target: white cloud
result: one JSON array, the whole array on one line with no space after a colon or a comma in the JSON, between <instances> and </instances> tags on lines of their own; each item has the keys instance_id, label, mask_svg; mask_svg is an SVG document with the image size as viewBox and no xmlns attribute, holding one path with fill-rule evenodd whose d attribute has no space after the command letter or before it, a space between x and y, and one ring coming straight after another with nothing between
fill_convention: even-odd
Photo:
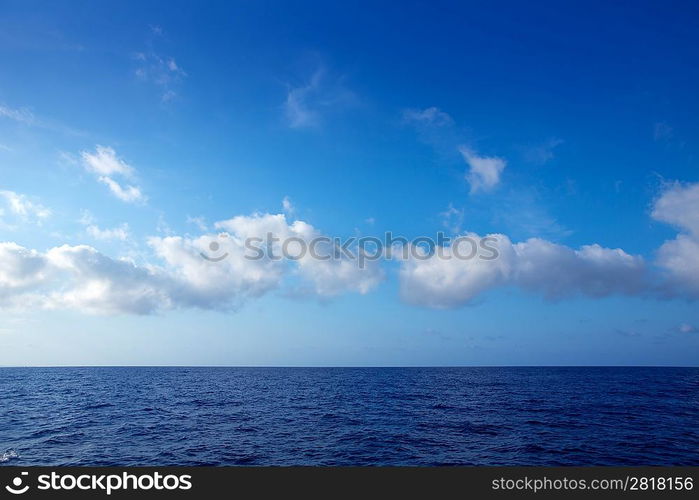
<instances>
[{"instance_id":1,"label":"white cloud","mask_svg":"<svg viewBox=\"0 0 699 500\"><path fill-rule=\"evenodd\" d=\"M671 224L699 238L699 183L689 184L684 184L676 182L666 186L661 195L655 200L651 215L654 219Z\"/></svg>"},{"instance_id":2,"label":"white cloud","mask_svg":"<svg viewBox=\"0 0 699 500\"><path fill-rule=\"evenodd\" d=\"M14 243L0 243L0 297L13 290L23 290L44 279L45 274L45 262L43 257L38 252L26 249Z\"/></svg>"},{"instance_id":3,"label":"white cloud","mask_svg":"<svg viewBox=\"0 0 699 500\"><path fill-rule=\"evenodd\" d=\"M365 294L380 283L385 276L378 261L365 262L365 268L360 268L357 261L344 258L323 259L334 254L334 245L330 242L322 242L314 247L315 252L321 259L315 258L308 252L293 262L295 274L311 284L314 293L323 297L334 296L349 291ZM306 222L297 220L288 225L285 214L250 216L240 216L229 220L216 223L215 227L228 231L234 241L243 241L247 238L259 238L266 241L269 233L280 240L272 244L273 255L282 255L282 242L296 238L306 243L308 249L312 239L323 237L322 233ZM295 253L299 246L289 245L289 253Z\"/></svg>"},{"instance_id":4,"label":"white cloud","mask_svg":"<svg viewBox=\"0 0 699 500\"><path fill-rule=\"evenodd\" d=\"M699 297L699 241L691 235L680 234L674 239L666 242L658 249L656 262L667 276L663 286L663 292L669 295L688 295L694 297Z\"/></svg>"},{"instance_id":5,"label":"white cloud","mask_svg":"<svg viewBox=\"0 0 699 500\"><path fill-rule=\"evenodd\" d=\"M32 201L25 195L8 190L0 190L0 225L7 228L14 228L17 223L28 224L39 224L51 215L51 210L36 202ZM11 216L7 220L3 220L6 214Z\"/></svg>"},{"instance_id":6,"label":"white cloud","mask_svg":"<svg viewBox=\"0 0 699 500\"><path fill-rule=\"evenodd\" d=\"M282 288L285 279L299 279L302 283L301 290L325 298L348 292L367 293L384 278L378 262L371 262L362 270L354 260L342 259L327 261L316 260L307 255L298 260L272 259L266 255L256 261L246 257L253 255L245 246L245 238L256 236L265 239L269 231L279 239L293 237L307 241L321 234L303 220L288 224L283 214L257 214L250 216L241 216L220 222L215 225L230 232L218 235L208 234L193 239L176 236L152 237L147 240L156 263L137 264L127 259L113 259L86 245L63 245L44 252L24 248L12 242L0 243L0 307L30 309L71 309L100 314L146 314L168 309L192 307L219 310L236 309L247 300ZM87 213L81 221L94 229L96 236L105 237L107 232L94 226L92 218ZM276 255L281 256L281 243L274 243ZM109 237L118 235L118 231L110 230ZM318 252L331 251L331 247L321 248Z\"/></svg>"},{"instance_id":7,"label":"white cloud","mask_svg":"<svg viewBox=\"0 0 699 500\"><path fill-rule=\"evenodd\" d=\"M699 298L699 183L689 184L674 183L665 187L660 196L655 200L651 215L654 219L674 225L682 231L675 239L664 242L657 252L656 263L664 273L665 279L662 285L662 293L672 296L678 295Z\"/></svg>"},{"instance_id":8,"label":"white cloud","mask_svg":"<svg viewBox=\"0 0 699 500\"><path fill-rule=\"evenodd\" d=\"M171 235L148 238L154 260L141 264L122 259L113 259L88 246L59 246L44 252L24 248L12 242L0 243L0 306L30 308L69 308L98 313L130 313L143 314L168 309L194 307L219 310L235 309L249 299L289 287L295 293L311 294L323 298L350 292L365 294L375 288L385 277L380 261L368 261L362 269L355 260L344 257L322 260L337 251L332 241L324 241L315 247L315 258L307 252L296 259L271 258L282 256L282 242L294 239L307 245L324 235L307 222L297 220L290 223L285 214L253 214L220 221L213 225L221 234L207 234L194 238ZM497 241L498 259L474 258L465 260L454 257L456 249L450 246L442 249L446 258L433 256L409 257L400 262L399 278L401 295L408 303L435 308L453 308L472 303L489 290L510 287L538 294L552 300L578 296L598 298L614 295L699 298L699 243L696 232L697 184L673 184L666 188L653 205L652 217L679 227L683 232L660 247L653 265L647 265L644 259L621 250L594 244L573 248L535 237L515 244L503 234L488 235ZM100 229L86 213L81 221L95 238L121 238L128 228ZM258 259L250 259L249 238L257 238L256 245L262 251ZM14 205L16 212L28 211L26 203ZM466 234L477 242L479 235Z\"/></svg>"},{"instance_id":9,"label":"white cloud","mask_svg":"<svg viewBox=\"0 0 699 500\"><path fill-rule=\"evenodd\" d=\"M124 241L129 238L129 227L127 223L123 223L117 227L104 229L98 226L95 219L89 211L84 210L79 221L83 226L84 224L86 233L96 240L119 240Z\"/></svg>"},{"instance_id":10,"label":"white cloud","mask_svg":"<svg viewBox=\"0 0 699 500\"><path fill-rule=\"evenodd\" d=\"M466 177L471 187L471 193L475 193L480 191L487 192L495 188L500 182L501 175L506 165L506 161L498 157L488 157L480 156L471 149L462 145L459 150L469 167Z\"/></svg>"},{"instance_id":11,"label":"white cloud","mask_svg":"<svg viewBox=\"0 0 699 500\"><path fill-rule=\"evenodd\" d=\"M652 213L654 219L674 225L682 231L676 238L663 243L656 253L656 258L650 267L640 256L631 255L620 249L612 249L593 244L575 249L538 238L533 238L514 244L505 235L489 235L498 239L499 258L494 260L472 259L467 261L456 259L449 260L432 257L423 260L411 258L401 263L400 278L401 294L408 302L429 307L445 308L462 306L471 302L482 293L497 287L511 286L538 293L549 299L557 299L578 295L596 298L613 295L651 296L668 298L680 297L692 300L699 298L699 183L691 184L674 183L666 187L654 203ZM450 255L452 248L445 248L446 255Z\"/></svg>"},{"instance_id":12,"label":"white cloud","mask_svg":"<svg viewBox=\"0 0 699 500\"><path fill-rule=\"evenodd\" d=\"M85 169L99 176L107 176L120 175L128 178L133 176L134 172L134 168L117 156L114 148L97 145L94 153L83 151L80 153Z\"/></svg>"},{"instance_id":13,"label":"white cloud","mask_svg":"<svg viewBox=\"0 0 699 500\"><path fill-rule=\"evenodd\" d=\"M23 218L34 217L40 219L46 218L51 215L51 211L40 204L31 202L25 195L16 193L8 190L2 190L0 193L0 197L4 198L8 208L14 214Z\"/></svg>"},{"instance_id":14,"label":"white cloud","mask_svg":"<svg viewBox=\"0 0 699 500\"><path fill-rule=\"evenodd\" d=\"M568 247L533 237L525 242L514 244L516 273L514 277L514 284L528 290L536 291L551 299L559 299L567 296L582 295L593 297L603 297L616 294L635 295L646 291L646 267L643 259L639 256L632 256L620 249L604 248L597 244L585 245L576 250Z\"/></svg>"},{"instance_id":15,"label":"white cloud","mask_svg":"<svg viewBox=\"0 0 699 500\"><path fill-rule=\"evenodd\" d=\"M80 153L85 170L96 175L98 181L106 185L114 196L123 201L129 203L138 203L145 202L146 198L138 186L131 184L122 183L114 178L119 177L131 179L135 176L135 169L118 156L113 148L97 145L94 153L83 151Z\"/></svg>"},{"instance_id":16,"label":"white cloud","mask_svg":"<svg viewBox=\"0 0 699 500\"><path fill-rule=\"evenodd\" d=\"M124 241L128 239L129 235L129 229L128 224L125 223L117 227L109 229L103 229L95 225L90 225L86 227L86 230L89 235L98 240L112 240L114 239Z\"/></svg>"},{"instance_id":17,"label":"white cloud","mask_svg":"<svg viewBox=\"0 0 699 500\"><path fill-rule=\"evenodd\" d=\"M638 294L645 289L645 265L641 257L630 255L619 249L610 249L594 245L584 246L577 250L535 238L514 245L506 235L494 234L487 237L497 239L498 259L488 260L477 257L467 260L454 258L453 247L446 247L443 252L452 259L440 258L436 256L422 259L412 257L402 262L400 273L401 296L409 303L436 308L453 308L468 304L481 294L496 287L512 286L539 293L552 300L577 295L600 297L616 294ZM468 234L473 240L480 241L480 235ZM470 251L460 249L461 255Z\"/></svg>"},{"instance_id":18,"label":"white cloud","mask_svg":"<svg viewBox=\"0 0 699 500\"><path fill-rule=\"evenodd\" d=\"M408 123L412 123L420 125L425 125L439 127L453 125L453 120L450 115L436 107L429 107L424 109L408 109L403 111L403 120Z\"/></svg>"},{"instance_id":19,"label":"white cloud","mask_svg":"<svg viewBox=\"0 0 699 500\"><path fill-rule=\"evenodd\" d=\"M128 185L122 186L120 183L111 178L106 176L98 177L99 181L108 186L109 190L119 199L128 203L141 202L145 201L145 197L138 186Z\"/></svg>"},{"instance_id":20,"label":"white cloud","mask_svg":"<svg viewBox=\"0 0 699 500\"><path fill-rule=\"evenodd\" d=\"M494 260L484 260L477 258L465 260L455 258L452 247L444 248L444 259L436 256L419 258L410 257L402 262L399 276L401 298L412 304L441 309L457 307L470 302L486 290L506 283L512 273L512 256L513 250L507 238L501 235L489 235L498 238L505 244L500 245L501 253L499 258Z\"/></svg>"}]
</instances>

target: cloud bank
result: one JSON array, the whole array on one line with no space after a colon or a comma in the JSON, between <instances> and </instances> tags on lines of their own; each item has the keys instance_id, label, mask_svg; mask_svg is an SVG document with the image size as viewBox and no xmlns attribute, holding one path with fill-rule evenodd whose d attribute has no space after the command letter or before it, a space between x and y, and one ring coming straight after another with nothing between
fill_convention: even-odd
<instances>
[{"instance_id":1,"label":"cloud bank","mask_svg":"<svg viewBox=\"0 0 699 500\"><path fill-rule=\"evenodd\" d=\"M682 231L674 239L664 242L658 250L654 262L648 263L640 256L631 255L620 249L605 248L597 244L587 245L575 249L538 238L532 238L520 243L512 243L507 236L500 234L488 235L498 239L499 258L491 261L478 259L466 261L433 257L426 259L409 259L402 263L400 271L400 294L408 303L435 308L451 308L463 306L473 302L484 292L501 287L512 287L539 294L549 299L556 300L574 296L584 296L597 298L614 295L649 296L665 298L679 297L690 300L699 299L699 183L691 184L674 183L666 187L654 203L651 216L656 220L674 225ZM453 250L445 248L447 255Z\"/></svg>"},{"instance_id":2,"label":"cloud bank","mask_svg":"<svg viewBox=\"0 0 699 500\"><path fill-rule=\"evenodd\" d=\"M300 291L322 298L326 298L349 292L366 293L379 284L385 275L376 262L362 270L353 262L345 260L316 260L308 256L295 261L277 260L267 257L256 260L246 258L245 239L251 237L265 238L268 231L281 241L294 237L309 240L322 234L301 220L289 224L283 214L257 214L250 216L241 216L216 223L216 227L228 231L219 235L204 235L194 239L178 236L150 237L148 243L158 261L140 265L126 259L114 259L87 245L64 245L41 252L23 247L13 242L0 243L0 307L28 309L70 309L99 314L147 314L165 310L191 307L216 310L235 310L247 300L281 288L285 278L301 280ZM217 262L205 259L202 254L217 259L221 254L227 257Z\"/></svg>"},{"instance_id":3,"label":"cloud bank","mask_svg":"<svg viewBox=\"0 0 699 500\"><path fill-rule=\"evenodd\" d=\"M330 240L317 246L315 257L307 252L297 258L280 256L293 254L293 248L281 248L289 242L306 244L324 235L306 221L289 221L286 214L264 214L233 217L213 224L220 234L205 234L195 238L179 236L151 237L147 240L153 259L143 263L109 257L88 245L61 245L43 252L26 248L12 242L0 243L0 308L72 309L99 314L145 314L179 308L234 310L249 300L274 291L326 299L346 293L366 294L377 287L386 277L380 261L367 261L362 269L353 258L328 258L336 249ZM573 248L535 237L516 243L504 234L487 235L497 240L498 258L493 260L450 258L455 249L444 246L442 257L413 254L400 261L398 271L400 294L404 301L415 305L440 309L461 307L476 302L484 293L499 288L516 288L553 300L579 296L597 298L618 295L695 300L699 298L699 184L671 184L665 187L652 206L651 218L678 227L678 236L663 243L650 261L621 249L592 244ZM3 192L2 196L18 214L45 213L47 209L28 202L21 194ZM97 239L121 238L120 228L105 231L95 226L91 234ZM123 163L98 163L106 175L125 168ZM259 244L260 258L251 261L248 244L254 238Z\"/></svg>"}]
</instances>

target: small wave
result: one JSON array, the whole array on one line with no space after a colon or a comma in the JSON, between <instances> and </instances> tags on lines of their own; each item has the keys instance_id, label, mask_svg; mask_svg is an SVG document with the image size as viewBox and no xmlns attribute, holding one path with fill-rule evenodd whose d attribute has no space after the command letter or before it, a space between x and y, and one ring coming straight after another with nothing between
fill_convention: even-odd
<instances>
[{"instance_id":1,"label":"small wave","mask_svg":"<svg viewBox=\"0 0 699 500\"><path fill-rule=\"evenodd\" d=\"M11 449L2 454L1 456L0 454L0 463L8 462L8 461L19 458L19 455L15 450Z\"/></svg>"}]
</instances>

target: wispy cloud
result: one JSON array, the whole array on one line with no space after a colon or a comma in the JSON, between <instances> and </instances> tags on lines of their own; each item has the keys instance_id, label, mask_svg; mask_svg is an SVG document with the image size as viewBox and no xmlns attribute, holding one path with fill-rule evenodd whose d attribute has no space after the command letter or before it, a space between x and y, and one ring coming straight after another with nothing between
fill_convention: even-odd
<instances>
[{"instance_id":1,"label":"wispy cloud","mask_svg":"<svg viewBox=\"0 0 699 500\"><path fill-rule=\"evenodd\" d=\"M447 209L439 214L442 221L442 225L453 234L461 234L465 215L464 210L455 208L451 202Z\"/></svg>"},{"instance_id":2,"label":"wispy cloud","mask_svg":"<svg viewBox=\"0 0 699 500\"><path fill-rule=\"evenodd\" d=\"M433 106L423 109L407 109L403 111L403 118L404 122L414 124L438 127L441 127L453 125L454 121L448 113L442 111L438 108Z\"/></svg>"},{"instance_id":3,"label":"wispy cloud","mask_svg":"<svg viewBox=\"0 0 699 500\"><path fill-rule=\"evenodd\" d=\"M11 108L0 104L0 116L10 119L23 124L32 125L36 124L36 119L33 113L29 110L25 108Z\"/></svg>"},{"instance_id":4,"label":"wispy cloud","mask_svg":"<svg viewBox=\"0 0 699 500\"><path fill-rule=\"evenodd\" d=\"M15 229L17 224L35 224L40 225L42 221L51 215L51 210L36 201L31 201L26 195L7 190L0 190L0 226L9 229Z\"/></svg>"},{"instance_id":5,"label":"wispy cloud","mask_svg":"<svg viewBox=\"0 0 699 500\"><path fill-rule=\"evenodd\" d=\"M471 187L471 193L484 192L492 191L500 182L502 173L506 166L506 161L498 157L487 157L478 155L475 151L468 147L464 146L460 146L459 151L470 168L466 174L466 178Z\"/></svg>"},{"instance_id":6,"label":"wispy cloud","mask_svg":"<svg viewBox=\"0 0 699 500\"><path fill-rule=\"evenodd\" d=\"M82 151L80 154L83 166L85 170L95 175L98 181L106 185L115 197L123 201L129 203L141 203L147 200L138 186L131 184L124 184L114 179L115 176L130 180L135 176L135 169L117 156L114 148L97 145L95 152Z\"/></svg>"},{"instance_id":7,"label":"wispy cloud","mask_svg":"<svg viewBox=\"0 0 699 500\"><path fill-rule=\"evenodd\" d=\"M290 198L287 196L285 196L282 201L282 205L284 213L289 216L293 216L294 212L295 214L296 209Z\"/></svg>"},{"instance_id":8,"label":"wispy cloud","mask_svg":"<svg viewBox=\"0 0 699 500\"><path fill-rule=\"evenodd\" d=\"M552 138L540 144L528 146L523 149L523 156L525 161L538 165L544 165L553 159L555 155L555 149L565 141L556 138Z\"/></svg>"},{"instance_id":9,"label":"wispy cloud","mask_svg":"<svg viewBox=\"0 0 699 500\"><path fill-rule=\"evenodd\" d=\"M155 49L156 41L160 39L164 36L164 30L159 26L150 26L150 33L151 37L148 50L135 53L133 57L137 64L135 72L136 77L142 81L150 83L156 86L160 91L161 102L166 103L172 101L178 96L177 88L181 81L188 76L186 71L182 68L173 56L164 55Z\"/></svg>"},{"instance_id":10,"label":"wispy cloud","mask_svg":"<svg viewBox=\"0 0 699 500\"><path fill-rule=\"evenodd\" d=\"M356 95L346 87L342 77L330 76L322 66L313 73L307 83L299 86L289 86L284 106L285 116L289 127L298 129L317 127L321 125L327 113L350 105L356 101Z\"/></svg>"},{"instance_id":11,"label":"wispy cloud","mask_svg":"<svg viewBox=\"0 0 699 500\"><path fill-rule=\"evenodd\" d=\"M668 141L673 138L674 134L673 128L665 122L658 122L654 124L653 132L653 136L655 141Z\"/></svg>"},{"instance_id":12,"label":"wispy cloud","mask_svg":"<svg viewBox=\"0 0 699 500\"><path fill-rule=\"evenodd\" d=\"M126 241L129 237L129 227L127 223L123 223L117 227L111 228L100 228L96 223L95 219L88 211L84 211L82 216L79 222L85 226L86 233L96 240L115 240Z\"/></svg>"},{"instance_id":13,"label":"wispy cloud","mask_svg":"<svg viewBox=\"0 0 699 500\"><path fill-rule=\"evenodd\" d=\"M682 323L677 328L680 333L695 333L699 332L699 328L691 324L687 323Z\"/></svg>"},{"instance_id":14,"label":"wispy cloud","mask_svg":"<svg viewBox=\"0 0 699 500\"><path fill-rule=\"evenodd\" d=\"M33 127L75 136L83 136L88 135L84 132L65 125L57 121L38 117L33 111L25 107L19 108L11 107L0 103L0 117L12 120L24 126Z\"/></svg>"},{"instance_id":15,"label":"wispy cloud","mask_svg":"<svg viewBox=\"0 0 699 500\"><path fill-rule=\"evenodd\" d=\"M202 216L198 216L194 217L190 216L187 216L186 221L189 224L196 226L199 230L203 232L208 230L208 227L206 223L206 219Z\"/></svg>"}]
</instances>

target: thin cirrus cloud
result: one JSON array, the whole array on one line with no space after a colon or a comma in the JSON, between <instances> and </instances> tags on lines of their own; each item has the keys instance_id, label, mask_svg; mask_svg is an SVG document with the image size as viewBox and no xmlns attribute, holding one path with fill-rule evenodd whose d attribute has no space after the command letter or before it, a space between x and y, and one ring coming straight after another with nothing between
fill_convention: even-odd
<instances>
[{"instance_id":1,"label":"thin cirrus cloud","mask_svg":"<svg viewBox=\"0 0 699 500\"><path fill-rule=\"evenodd\" d=\"M174 57L163 55L154 49L154 45L157 40L161 40L164 36L164 30L158 26L150 26L150 33L151 37L148 44L149 49L145 51L135 53L133 57L137 63L135 74L138 79L144 82L154 85L160 91L160 99L163 104L169 103L178 97L178 93L177 89L182 80L188 76L186 71L178 64Z\"/></svg>"},{"instance_id":2,"label":"thin cirrus cloud","mask_svg":"<svg viewBox=\"0 0 699 500\"><path fill-rule=\"evenodd\" d=\"M0 105L0 116L28 125L33 125L37 123L37 121L34 115L30 110L22 108L23 109L17 109L9 107L4 105Z\"/></svg>"},{"instance_id":3,"label":"thin cirrus cloud","mask_svg":"<svg viewBox=\"0 0 699 500\"><path fill-rule=\"evenodd\" d=\"M11 120L22 126L44 129L75 136L86 136L84 131L78 130L51 119L41 118L37 117L30 109L24 108L15 108L0 103L0 117Z\"/></svg>"},{"instance_id":4,"label":"thin cirrus cloud","mask_svg":"<svg viewBox=\"0 0 699 500\"><path fill-rule=\"evenodd\" d=\"M86 210L79 221L85 228L86 233L96 240L108 241L109 240L115 240L126 241L129 237L129 227L127 223L123 223L117 227L111 228L102 228L97 225L93 216Z\"/></svg>"},{"instance_id":5,"label":"thin cirrus cloud","mask_svg":"<svg viewBox=\"0 0 699 500\"><path fill-rule=\"evenodd\" d=\"M453 125L454 121L449 114L434 106L423 109L407 109L403 111L403 118L404 122L423 126L443 127Z\"/></svg>"},{"instance_id":6,"label":"thin cirrus cloud","mask_svg":"<svg viewBox=\"0 0 699 500\"><path fill-rule=\"evenodd\" d=\"M98 181L106 185L114 196L127 203L142 203L147 200L140 188L136 185L125 182L130 181L135 177L135 169L118 156L113 148L97 145L94 152L82 151L80 154L82 160L82 164L85 170L95 175ZM122 180L115 179L120 177Z\"/></svg>"},{"instance_id":7,"label":"thin cirrus cloud","mask_svg":"<svg viewBox=\"0 0 699 500\"><path fill-rule=\"evenodd\" d=\"M289 86L283 108L288 127L295 129L312 128L318 127L323 124L327 114L339 109L345 108L355 103L357 99L355 94L344 85L344 78L331 75L322 67L313 72L307 83L297 86Z\"/></svg>"}]
</instances>

